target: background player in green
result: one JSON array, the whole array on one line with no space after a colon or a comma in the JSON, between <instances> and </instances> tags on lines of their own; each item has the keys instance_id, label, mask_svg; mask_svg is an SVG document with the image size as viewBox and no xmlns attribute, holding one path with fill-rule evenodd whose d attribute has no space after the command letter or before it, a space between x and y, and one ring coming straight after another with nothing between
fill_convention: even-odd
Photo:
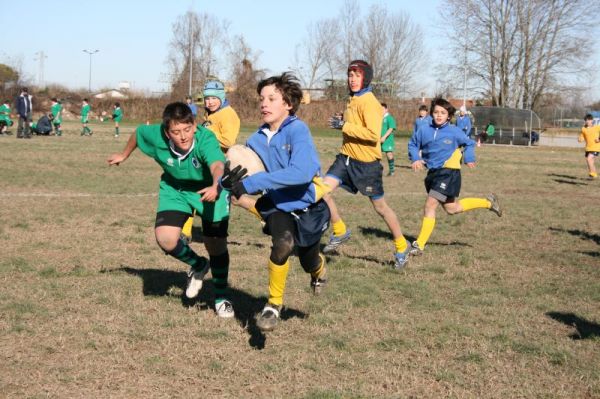
<instances>
[{"instance_id":1,"label":"background player in green","mask_svg":"<svg viewBox=\"0 0 600 399\"><path fill-rule=\"evenodd\" d=\"M56 137L57 136L62 136L61 123L62 125L62 106L60 102L59 102L57 98L51 98L51 115L53 116L52 123L54 127Z\"/></svg>"},{"instance_id":2,"label":"background player in green","mask_svg":"<svg viewBox=\"0 0 600 399\"><path fill-rule=\"evenodd\" d=\"M0 135L7 134L7 129L13 125L13 122L10 117L10 100L5 100L3 104L0 105Z\"/></svg>"},{"instance_id":3,"label":"background player in green","mask_svg":"<svg viewBox=\"0 0 600 399\"><path fill-rule=\"evenodd\" d=\"M89 113L91 109L91 107L87 98L84 98L82 102L81 116L81 120L82 126L81 136L86 135L90 135L90 137L93 133L92 130L88 128L89 117Z\"/></svg>"},{"instance_id":4,"label":"background player in green","mask_svg":"<svg viewBox=\"0 0 600 399\"><path fill-rule=\"evenodd\" d=\"M112 118L115 124L115 137L119 137L119 123L122 119L123 117L123 113L120 107L120 103L119 102L115 102L113 109Z\"/></svg>"},{"instance_id":5,"label":"background player in green","mask_svg":"<svg viewBox=\"0 0 600 399\"><path fill-rule=\"evenodd\" d=\"M388 108L386 103L381 103L384 113L381 134L381 149L383 153L385 153L388 163L388 176L393 176L394 174L394 143L394 133L397 127L395 119L389 113Z\"/></svg>"},{"instance_id":6,"label":"background player in green","mask_svg":"<svg viewBox=\"0 0 600 399\"><path fill-rule=\"evenodd\" d=\"M148 125L140 125L131 136L122 152L111 155L108 160L109 165L117 165L126 160L135 149L139 147L141 151L152 158L163 168L164 172L161 177L155 227L155 234L158 245L169 255L189 265L188 280L185 295L189 298L195 298L202 288L204 275L211 269L215 291L215 310L218 316L228 318L234 316L233 306L226 296L229 262L229 255L227 247L227 235L229 216L229 200L226 192L220 193L218 183L224 171L224 156L220 149L219 143L213 133L203 127L197 125L190 109L185 103L177 102L167 105L164 111L162 124ZM197 255L189 246L185 240L180 239L181 229L194 210L201 216L204 236L204 245L210 257L209 262L203 257Z\"/></svg>"}]
</instances>

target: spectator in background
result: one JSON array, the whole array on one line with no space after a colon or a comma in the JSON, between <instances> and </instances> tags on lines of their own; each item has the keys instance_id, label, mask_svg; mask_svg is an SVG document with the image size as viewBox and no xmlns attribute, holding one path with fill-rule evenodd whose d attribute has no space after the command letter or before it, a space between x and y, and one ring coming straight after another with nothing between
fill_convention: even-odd
<instances>
[{"instance_id":1,"label":"spectator in background","mask_svg":"<svg viewBox=\"0 0 600 399\"><path fill-rule=\"evenodd\" d=\"M478 136L477 146L480 147L482 142L486 142L488 138L493 137L495 133L495 129L494 122L490 121L483 130Z\"/></svg>"},{"instance_id":2,"label":"spectator in background","mask_svg":"<svg viewBox=\"0 0 600 399\"><path fill-rule=\"evenodd\" d=\"M461 106L459 111L459 115L456 119L456 126L463 131L468 138L472 137L471 136L471 132L472 126L470 118L467 113L467 110L465 106Z\"/></svg>"},{"instance_id":3,"label":"spectator in background","mask_svg":"<svg viewBox=\"0 0 600 399\"><path fill-rule=\"evenodd\" d=\"M85 135L89 135L90 137L93 133L92 130L88 127L89 119L89 113L91 109L91 107L87 98L84 98L82 102L81 116L81 120L82 126L81 136Z\"/></svg>"},{"instance_id":4,"label":"spectator in background","mask_svg":"<svg viewBox=\"0 0 600 399\"><path fill-rule=\"evenodd\" d=\"M385 153L388 163L388 172L387 176L393 176L395 163L394 156L394 149L395 145L394 138L394 132L396 129L396 122L392 115L389 113L388 108L386 103L381 103L384 113L382 126L381 133L381 149L382 153Z\"/></svg>"},{"instance_id":5,"label":"spectator in background","mask_svg":"<svg viewBox=\"0 0 600 399\"><path fill-rule=\"evenodd\" d=\"M423 126L427 127L431 124L432 120L431 116L429 115L429 111L426 105L422 104L419 108L418 112L419 114L415 120L413 131L413 134L416 133L419 128Z\"/></svg>"},{"instance_id":6,"label":"spectator in background","mask_svg":"<svg viewBox=\"0 0 600 399\"><path fill-rule=\"evenodd\" d=\"M198 111L197 105L193 102L193 100L191 96L187 96L186 99L186 103L192 112L194 119L196 119Z\"/></svg>"},{"instance_id":7,"label":"spectator in background","mask_svg":"<svg viewBox=\"0 0 600 399\"><path fill-rule=\"evenodd\" d=\"M18 121L17 138L23 138L30 139L31 137L30 124L32 120L32 97L29 93L27 88L22 88L21 93L17 98L16 105L16 109L19 117Z\"/></svg>"},{"instance_id":8,"label":"spectator in background","mask_svg":"<svg viewBox=\"0 0 600 399\"><path fill-rule=\"evenodd\" d=\"M31 123L31 131L37 135L49 135L52 130L52 125L53 115L51 114L46 115L44 114L38 119L37 123L35 122Z\"/></svg>"}]
</instances>

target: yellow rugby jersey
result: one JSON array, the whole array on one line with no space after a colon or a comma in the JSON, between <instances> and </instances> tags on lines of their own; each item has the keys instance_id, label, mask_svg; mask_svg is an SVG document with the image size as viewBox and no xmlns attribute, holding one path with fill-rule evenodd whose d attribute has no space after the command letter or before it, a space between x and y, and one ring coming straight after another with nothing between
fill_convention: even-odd
<instances>
[{"instance_id":1,"label":"yellow rugby jersey","mask_svg":"<svg viewBox=\"0 0 600 399\"><path fill-rule=\"evenodd\" d=\"M588 152L600 152L600 143L595 142L596 139L600 138L600 125L589 127L583 127L578 140L579 142L583 142L585 140L586 144L585 151Z\"/></svg>"},{"instance_id":2,"label":"yellow rugby jersey","mask_svg":"<svg viewBox=\"0 0 600 399\"><path fill-rule=\"evenodd\" d=\"M343 138L341 153L359 161L366 162L376 161L381 159L381 148L380 144L381 130L383 118L383 110L379 102L371 91L359 96L356 95L352 96L344 113Z\"/></svg>"},{"instance_id":3,"label":"yellow rugby jersey","mask_svg":"<svg viewBox=\"0 0 600 399\"><path fill-rule=\"evenodd\" d=\"M217 138L223 151L226 152L228 148L235 144L238 135L240 130L240 120L234 109L230 106L226 106L211 114L205 114L205 121L204 126L213 132Z\"/></svg>"}]
</instances>

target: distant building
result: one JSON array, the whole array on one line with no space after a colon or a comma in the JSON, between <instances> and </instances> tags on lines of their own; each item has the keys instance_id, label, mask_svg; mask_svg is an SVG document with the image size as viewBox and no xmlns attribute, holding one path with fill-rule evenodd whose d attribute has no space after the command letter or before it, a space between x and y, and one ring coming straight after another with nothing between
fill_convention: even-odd
<instances>
[{"instance_id":1,"label":"distant building","mask_svg":"<svg viewBox=\"0 0 600 399\"><path fill-rule=\"evenodd\" d=\"M100 99L110 98L117 99L124 99L128 98L128 96L120 90L113 89L107 91L98 93L93 95L93 98Z\"/></svg>"}]
</instances>

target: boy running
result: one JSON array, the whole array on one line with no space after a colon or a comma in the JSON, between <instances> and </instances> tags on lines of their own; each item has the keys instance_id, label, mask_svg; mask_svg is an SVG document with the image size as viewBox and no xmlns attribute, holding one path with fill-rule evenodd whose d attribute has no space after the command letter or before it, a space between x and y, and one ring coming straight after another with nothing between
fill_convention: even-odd
<instances>
[{"instance_id":1,"label":"boy running","mask_svg":"<svg viewBox=\"0 0 600 399\"><path fill-rule=\"evenodd\" d=\"M595 158L599 156L600 152L600 125L593 126L593 117L591 114L587 114L584 119L584 125L578 138L579 143L580 142L586 141L585 156L588 169L588 173L589 179L596 179L598 175L594 164Z\"/></svg>"},{"instance_id":2,"label":"boy running","mask_svg":"<svg viewBox=\"0 0 600 399\"><path fill-rule=\"evenodd\" d=\"M308 126L295 115L300 105L302 91L296 78L288 72L259 82L257 89L260 99L260 110L264 124L248 138L246 145L258 154L265 166L266 171L254 174L241 180L246 171L238 166L231 171L227 166L221 185L238 198L244 194L265 193L256 201L256 207L265 221L264 232L272 236L272 246L268 262L269 278L269 300L257 319L257 326L264 331L272 331L279 322L289 265L289 258L295 247L302 269L311 275L311 286L314 294L319 294L326 283L325 259L319 252L319 245L322 232L328 228L330 214L327 206L321 199L323 195L322 185L315 184L315 178L320 179L320 162Z\"/></svg>"},{"instance_id":3,"label":"boy running","mask_svg":"<svg viewBox=\"0 0 600 399\"><path fill-rule=\"evenodd\" d=\"M334 118L330 119L331 128L343 130L343 142L340 152L324 178L325 183L334 190L339 186L354 194L358 192L368 197L374 209L383 219L392 233L395 247L394 257L396 269L401 269L407 262L410 248L409 244L403 235L396 215L385 201L382 176L383 168L381 164L381 148L380 144L383 114L381 106L373 94L370 84L373 74L371 66L363 60L355 60L350 63L347 71L350 99L342 119ZM341 218L331 195L327 195L325 199L330 210L333 230L328 243L323 249L324 253L332 252L351 237L351 233Z\"/></svg>"},{"instance_id":4,"label":"boy running","mask_svg":"<svg viewBox=\"0 0 600 399\"><path fill-rule=\"evenodd\" d=\"M219 194L218 182L223 174L224 166L224 158L214 134L202 127L197 126L190 109L185 103L177 102L166 106L163 115L163 123L154 125L140 125L129 139L122 153L113 154L108 160L109 165L117 165L126 160L135 149L139 147L141 151L152 158L163 168L164 172L161 177L155 227L155 235L158 244L165 253L189 265L188 282L185 293L188 298L196 298L203 285L203 278L211 268L215 290L215 312L220 317L228 318L234 316L232 304L226 297L229 263L229 255L227 247L227 236L229 213L229 202L226 193ZM211 259L207 262L206 258L197 255L184 240L180 239L181 228L194 209L202 218L204 236L204 245Z\"/></svg>"},{"instance_id":5,"label":"boy running","mask_svg":"<svg viewBox=\"0 0 600 399\"><path fill-rule=\"evenodd\" d=\"M0 105L0 135L8 134L7 129L13 125L13 122L10 117L11 110L10 107L10 100L6 100L3 104Z\"/></svg>"},{"instance_id":6,"label":"boy running","mask_svg":"<svg viewBox=\"0 0 600 399\"><path fill-rule=\"evenodd\" d=\"M440 98L435 98L431 104L430 112L432 120L431 124L425 127L420 127L410 140L408 146L409 157L414 171L419 171L426 167L428 171L425 181L426 190L428 194L424 208L424 214L421 230L417 239L412 244L411 255L420 255L433 231L435 225L436 209L438 204L442 204L443 209L451 215L475 209L488 209L502 217L502 212L497 197L492 193L486 198L467 198L457 201L461 186L461 175L460 171L463 154L460 148L465 147L464 156L466 165L471 168L475 167L475 154L474 150L475 142L466 136L462 130L449 122L456 109L447 100Z\"/></svg>"}]
</instances>

